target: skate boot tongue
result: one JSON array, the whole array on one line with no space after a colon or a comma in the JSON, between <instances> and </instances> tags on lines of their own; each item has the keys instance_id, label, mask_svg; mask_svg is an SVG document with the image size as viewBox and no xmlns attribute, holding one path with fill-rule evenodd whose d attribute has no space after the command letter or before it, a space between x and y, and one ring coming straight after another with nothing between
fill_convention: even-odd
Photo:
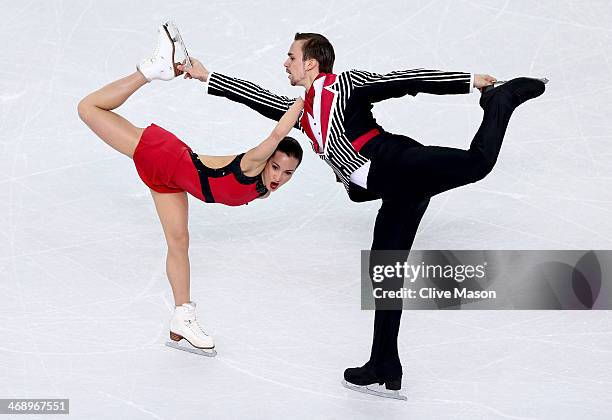
<instances>
[{"instance_id":1,"label":"skate boot tongue","mask_svg":"<svg viewBox=\"0 0 612 420\"><path fill-rule=\"evenodd\" d=\"M185 303L175 308L176 312L180 313L182 317L186 320L188 319L193 320L195 320L196 314L196 304L193 302L188 302L190 303Z\"/></svg>"},{"instance_id":2,"label":"skate boot tongue","mask_svg":"<svg viewBox=\"0 0 612 420\"><path fill-rule=\"evenodd\" d=\"M201 333L207 336L208 335L198 322L196 315L196 302L189 302L184 304L176 309L181 312L182 319L194 328L198 329Z\"/></svg>"},{"instance_id":3,"label":"skate boot tongue","mask_svg":"<svg viewBox=\"0 0 612 420\"><path fill-rule=\"evenodd\" d=\"M174 311L173 319L179 320L179 322L195 321L196 315L195 306L188 303L186 303L179 306L175 306Z\"/></svg>"}]
</instances>

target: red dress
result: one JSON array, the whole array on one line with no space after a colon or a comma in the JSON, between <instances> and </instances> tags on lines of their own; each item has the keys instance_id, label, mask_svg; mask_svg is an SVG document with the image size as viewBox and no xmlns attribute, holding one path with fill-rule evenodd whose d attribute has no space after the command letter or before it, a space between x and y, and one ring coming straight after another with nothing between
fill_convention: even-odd
<instances>
[{"instance_id":1,"label":"red dress","mask_svg":"<svg viewBox=\"0 0 612 420\"><path fill-rule=\"evenodd\" d=\"M233 206L245 204L266 194L267 190L260 175L253 177L245 176L240 167L240 162L244 154L239 155L225 167L216 169L209 168L202 163L192 149L173 134L154 124L150 124L143 132L139 142L134 152L133 159L138 173L143 182L152 190L162 193L176 193L185 191L198 199L210 203L217 203Z\"/></svg>"}]
</instances>

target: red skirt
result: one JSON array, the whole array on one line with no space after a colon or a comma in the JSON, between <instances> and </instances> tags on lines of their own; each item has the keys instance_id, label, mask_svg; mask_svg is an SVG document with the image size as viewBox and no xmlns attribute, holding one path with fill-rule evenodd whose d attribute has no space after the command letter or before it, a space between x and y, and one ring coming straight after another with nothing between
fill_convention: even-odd
<instances>
[{"instance_id":1,"label":"red skirt","mask_svg":"<svg viewBox=\"0 0 612 420\"><path fill-rule=\"evenodd\" d=\"M160 193L176 193L185 191L199 199L204 200L198 173L190 156L191 148L173 134L154 124L150 124L143 132L133 155L133 159L137 172L144 183L153 190Z\"/></svg>"}]
</instances>

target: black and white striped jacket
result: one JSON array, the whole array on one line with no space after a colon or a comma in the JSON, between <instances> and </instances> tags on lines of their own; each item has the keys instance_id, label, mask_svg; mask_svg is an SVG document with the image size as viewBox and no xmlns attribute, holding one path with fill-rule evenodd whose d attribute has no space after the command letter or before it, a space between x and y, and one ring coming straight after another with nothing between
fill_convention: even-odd
<instances>
[{"instance_id":1,"label":"black and white striped jacket","mask_svg":"<svg viewBox=\"0 0 612 420\"><path fill-rule=\"evenodd\" d=\"M352 70L336 74L321 74L306 94L305 109L295 126L309 137L313 149L332 169L351 197L350 180L351 174L369 162L367 158L359 154L359 150L367 140L383 130L376 122L371 111L374 103L391 98L420 93L441 94L456 94L469 93L471 89L471 73L447 72L436 70L414 69L392 72L385 75L356 70ZM296 99L275 94L253 83L218 73L210 73L208 80L208 94L225 97L233 101L241 103L267 117L278 121Z\"/></svg>"}]
</instances>

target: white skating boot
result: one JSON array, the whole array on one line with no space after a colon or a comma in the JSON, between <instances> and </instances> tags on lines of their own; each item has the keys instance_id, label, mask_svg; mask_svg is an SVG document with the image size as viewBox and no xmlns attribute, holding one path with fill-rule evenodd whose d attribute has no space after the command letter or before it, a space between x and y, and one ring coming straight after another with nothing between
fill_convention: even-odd
<instances>
[{"instance_id":1,"label":"white skating boot","mask_svg":"<svg viewBox=\"0 0 612 420\"><path fill-rule=\"evenodd\" d=\"M170 347L200 355L208 356L212 357L217 355L213 338L206 333L199 324L196 317L196 302L189 302L175 308L174 315L170 322L170 336L171 340L165 344Z\"/></svg>"},{"instance_id":2,"label":"white skating boot","mask_svg":"<svg viewBox=\"0 0 612 420\"><path fill-rule=\"evenodd\" d=\"M137 65L137 69L148 81L157 80L171 80L180 74L180 71L176 68L176 64L183 62L190 67L191 63L187 54L187 52L177 27L171 22L166 22L158 28L158 39L157 46L151 58L146 59L142 61ZM183 57L178 57L182 54L176 52L177 45L182 52Z\"/></svg>"}]
</instances>

